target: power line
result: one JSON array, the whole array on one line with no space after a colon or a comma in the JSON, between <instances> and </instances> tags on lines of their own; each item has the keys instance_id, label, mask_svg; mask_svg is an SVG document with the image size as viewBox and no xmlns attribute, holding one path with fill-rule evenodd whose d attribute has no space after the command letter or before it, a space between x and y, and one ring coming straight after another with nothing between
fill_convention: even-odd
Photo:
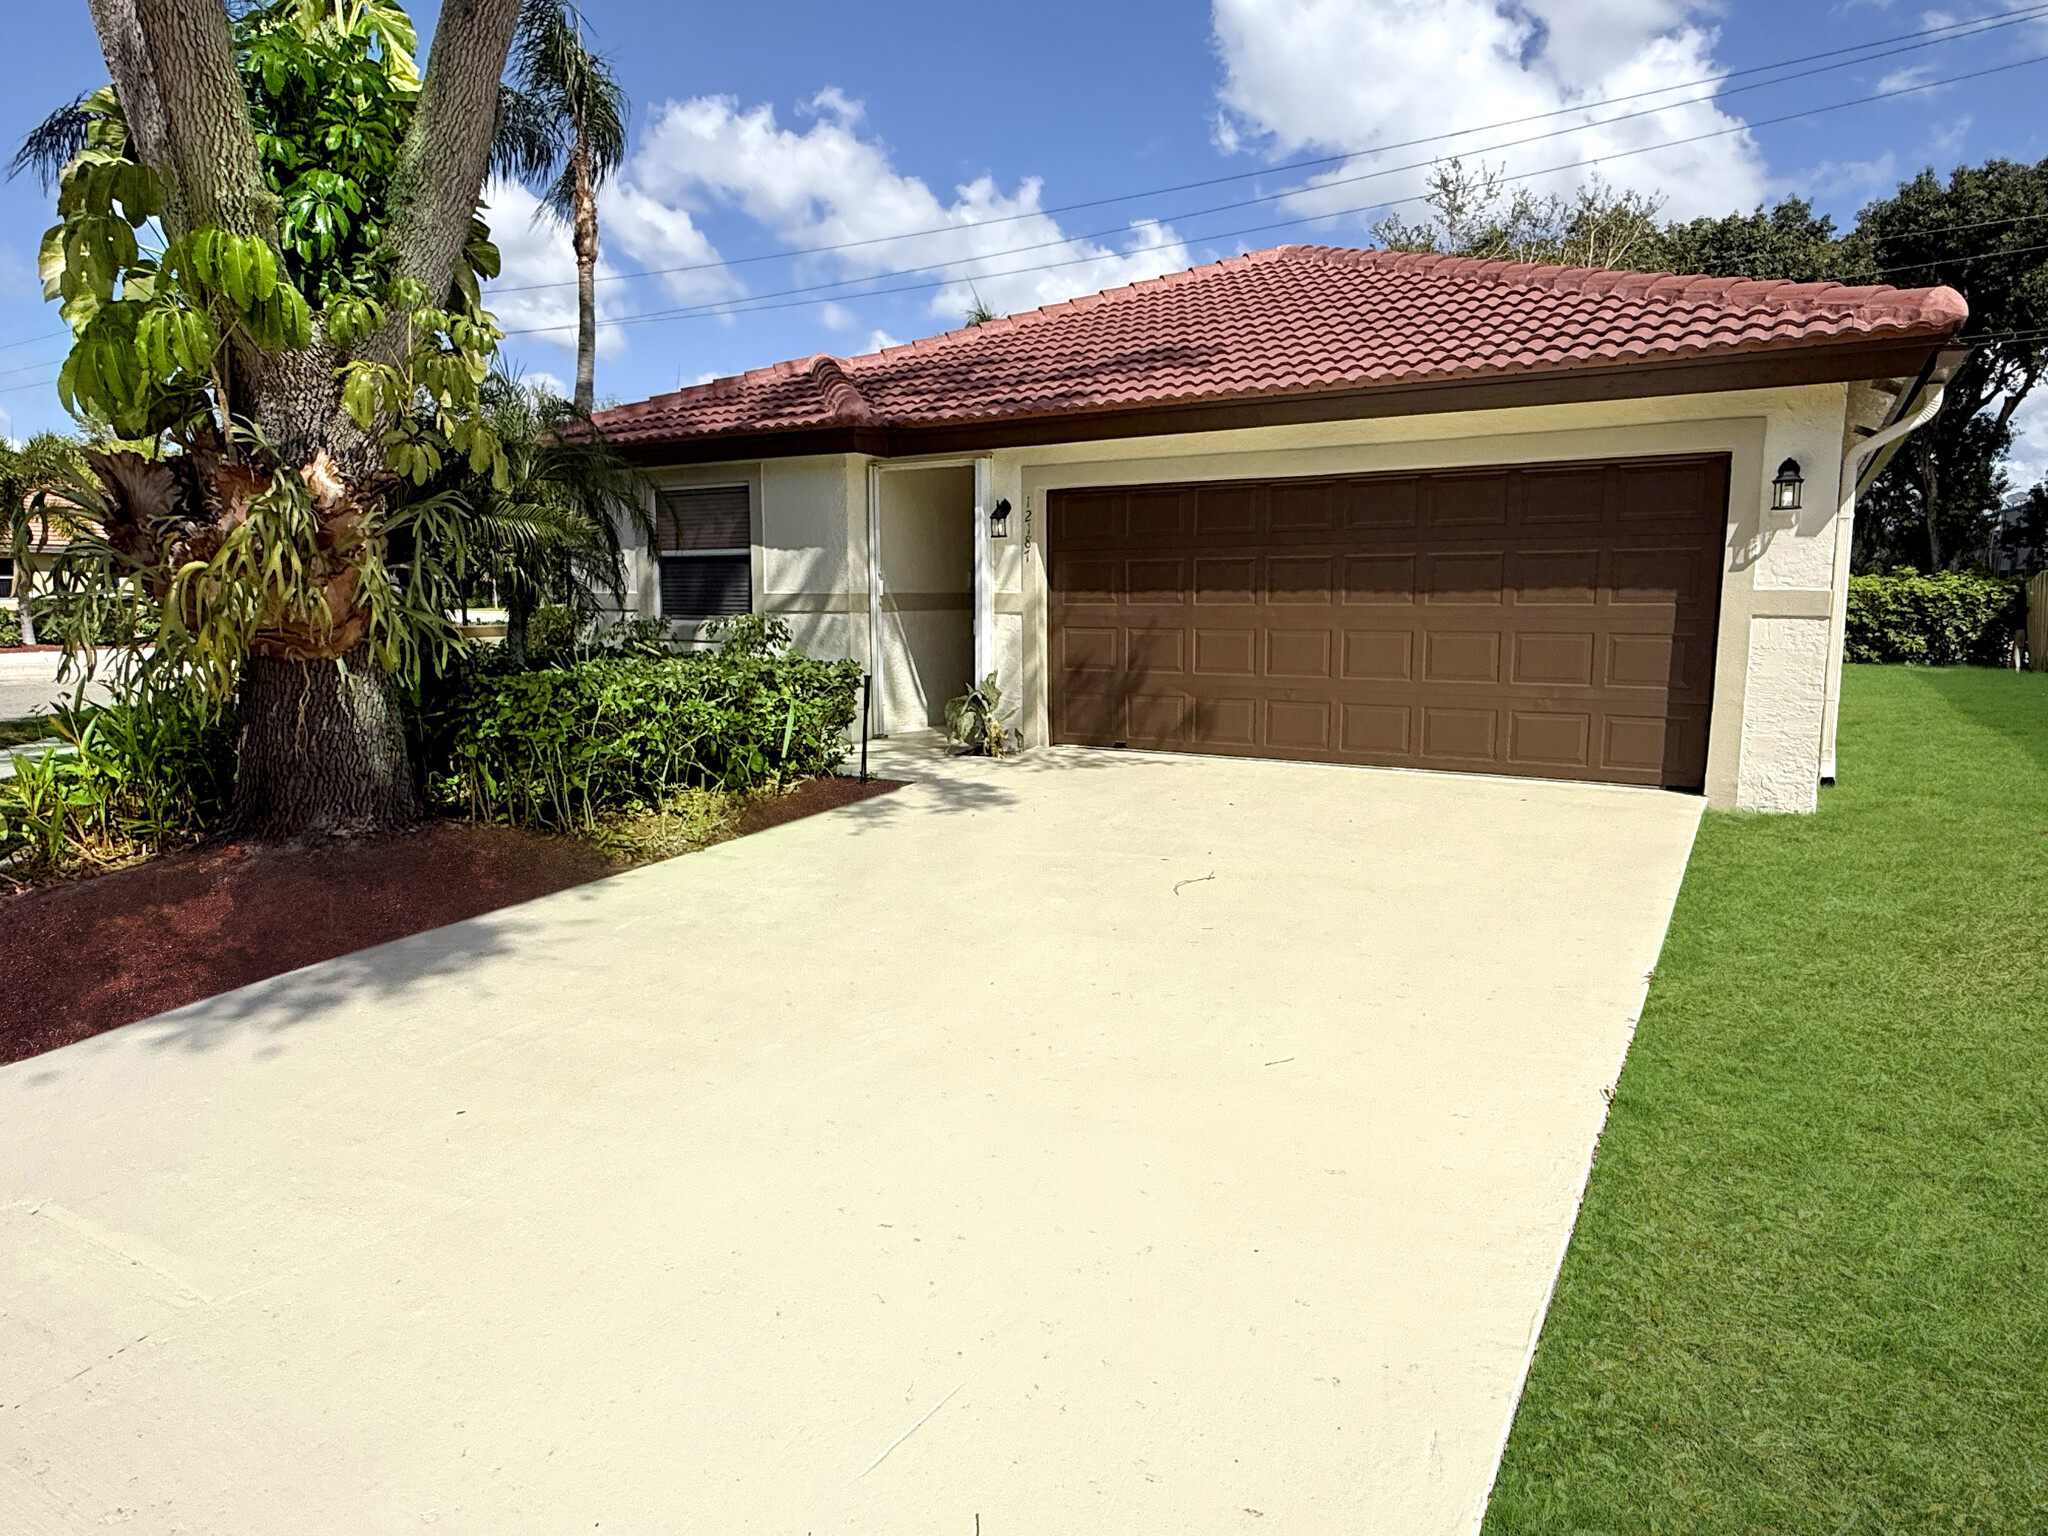
<instances>
[{"instance_id":1,"label":"power line","mask_svg":"<svg viewBox=\"0 0 2048 1536\"><path fill-rule=\"evenodd\" d=\"M1779 123L1804 119L1876 101L1914 94L2043 62L2048 54L2039 54L2019 61L1744 124L1583 159L1506 179L1522 183L1566 171L1597 166L1610 160L1663 151ZM741 300L719 301L604 319L601 327L798 307L824 301L818 296L872 279L843 279L832 283L781 290L755 299L795 299L794 303L766 303ZM1214 241L1331 220L1426 199L1419 194L1206 235L1202 239ZM973 274L976 278L1015 276L1097 262L1114 253L1098 253L1083 257ZM941 288L958 278L947 278L932 282L875 289L851 297L871 297ZM1171 216L1176 219L1191 219L1275 200L1267 196ZM504 333L508 336L542 334L576 329L574 323L524 328ZM905 276L962 264L958 259L898 273ZM1390 175L1411 167L1396 167L1325 187ZM1062 245L1095 237L1081 234L1052 244ZM1274 196L1299 196L1299 191Z\"/></svg>"},{"instance_id":2,"label":"power line","mask_svg":"<svg viewBox=\"0 0 2048 1536\"><path fill-rule=\"evenodd\" d=\"M1385 155L1395 151L1549 119L1687 89L1849 53L1866 55L1753 83L1715 96L1692 98L1571 126L1462 152L1478 156L1663 113L1680 106L1712 101L1868 62L1988 33L2048 15L2048 5L2038 5L1997 19L1979 19L1876 40L1853 47L1800 56L1680 84L1640 91L1557 109L1340 154L1297 161L1248 171L1041 209L963 225L953 225L713 262L703 262L600 277L599 282L619 282L819 255L939 236L985 230L1001 225L1251 179ZM1373 176L1389 175L1433 165L1439 158L1318 184L1318 188L1346 185ZM497 294L550 290L575 286L575 279L555 282L493 287L488 291ZM1298 188L1223 206L1238 207L1300 194L1304 189ZM1868 51L1915 38L1932 38L1912 46L1873 53ZM1007 249L1003 254L1067 243L1063 240ZM1093 234L1065 239L1100 238ZM1944 81L1906 89L1929 88ZM1102 233L1124 233L1122 227ZM955 262L981 258L964 256ZM1167 217L1195 217L1199 213Z\"/></svg>"}]
</instances>

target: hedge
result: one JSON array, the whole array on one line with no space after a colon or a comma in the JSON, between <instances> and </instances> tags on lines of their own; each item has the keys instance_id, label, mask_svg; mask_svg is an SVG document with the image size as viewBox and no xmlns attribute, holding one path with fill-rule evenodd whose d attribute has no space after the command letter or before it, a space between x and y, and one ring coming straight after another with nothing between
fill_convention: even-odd
<instances>
[{"instance_id":1,"label":"hedge","mask_svg":"<svg viewBox=\"0 0 2048 1536\"><path fill-rule=\"evenodd\" d=\"M1958 572L1927 575L1901 573L1852 577L1849 586L1845 654L1850 662L2005 665L2009 659L2012 633L2025 625L2024 584L2019 579Z\"/></svg>"},{"instance_id":2,"label":"hedge","mask_svg":"<svg viewBox=\"0 0 2048 1536\"><path fill-rule=\"evenodd\" d=\"M688 786L713 786L741 792L830 772L845 756L845 731L856 717L860 670L852 661L824 662L790 651L766 655L731 646L720 651L666 658L598 658L527 670L494 655L453 679L423 710L423 753L429 797L475 818L552 828L588 825L600 814L659 804L665 795Z\"/></svg>"}]
</instances>

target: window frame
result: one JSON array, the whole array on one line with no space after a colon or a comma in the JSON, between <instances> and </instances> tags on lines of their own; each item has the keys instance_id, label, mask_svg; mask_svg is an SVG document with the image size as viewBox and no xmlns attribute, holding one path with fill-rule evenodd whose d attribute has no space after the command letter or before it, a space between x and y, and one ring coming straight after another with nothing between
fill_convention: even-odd
<instances>
[{"instance_id":1,"label":"window frame","mask_svg":"<svg viewBox=\"0 0 2048 1536\"><path fill-rule=\"evenodd\" d=\"M760 601L756 548L758 541L759 489L757 475L727 473L713 478L679 480L665 477L651 486L656 537L650 551L654 569L653 596L655 612L662 620L679 625L700 626L712 620L757 612ZM748 544L744 546L683 550L662 549L660 535L664 498L715 491L740 492L746 497ZM746 575L746 605L732 614L671 612L667 609L663 577L669 561L714 561L735 562L744 559Z\"/></svg>"}]
</instances>

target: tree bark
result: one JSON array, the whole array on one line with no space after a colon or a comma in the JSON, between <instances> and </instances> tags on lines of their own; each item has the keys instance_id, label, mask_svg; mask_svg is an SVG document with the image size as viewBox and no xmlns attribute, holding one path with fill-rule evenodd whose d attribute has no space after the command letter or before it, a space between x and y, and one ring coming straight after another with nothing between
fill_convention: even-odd
<instances>
[{"instance_id":1,"label":"tree bark","mask_svg":"<svg viewBox=\"0 0 2048 1536\"><path fill-rule=\"evenodd\" d=\"M130 145L138 161L154 170L166 196L162 224L173 239L183 234L187 227L175 168L170 157L168 125L163 101L154 78L149 53L134 0L88 0L89 10L128 129Z\"/></svg>"},{"instance_id":2,"label":"tree bark","mask_svg":"<svg viewBox=\"0 0 2048 1536\"><path fill-rule=\"evenodd\" d=\"M276 245L280 204L264 180L226 11L220 0L132 0L150 62L150 75L164 112L168 158L174 167L185 216L193 227L213 225Z\"/></svg>"},{"instance_id":3,"label":"tree bark","mask_svg":"<svg viewBox=\"0 0 2048 1536\"><path fill-rule=\"evenodd\" d=\"M416 279L438 303L447 291L468 236L470 219L485 178L497 116L499 86L522 0L446 0L441 9L418 104L402 145L390 197L391 221L387 241L396 254L396 275Z\"/></svg>"},{"instance_id":4,"label":"tree bark","mask_svg":"<svg viewBox=\"0 0 2048 1536\"><path fill-rule=\"evenodd\" d=\"M1923 515L1929 550L1929 574L1939 574L1943 568L1943 553L1938 525L1939 487L1939 470L1931 450L1923 448L1919 455L1919 460Z\"/></svg>"},{"instance_id":5,"label":"tree bark","mask_svg":"<svg viewBox=\"0 0 2048 1536\"><path fill-rule=\"evenodd\" d=\"M422 810L410 770L398 703L388 676L376 668L361 645L341 660L293 661L253 654L245 661L241 679L235 826L241 834L268 841L356 835L406 826L418 820Z\"/></svg>"},{"instance_id":6,"label":"tree bark","mask_svg":"<svg viewBox=\"0 0 2048 1536\"><path fill-rule=\"evenodd\" d=\"M588 147L580 130L571 156L575 180L574 250L578 271L579 299L578 350L574 405L586 416L594 409L595 324L594 273L599 251L599 227Z\"/></svg>"}]
</instances>

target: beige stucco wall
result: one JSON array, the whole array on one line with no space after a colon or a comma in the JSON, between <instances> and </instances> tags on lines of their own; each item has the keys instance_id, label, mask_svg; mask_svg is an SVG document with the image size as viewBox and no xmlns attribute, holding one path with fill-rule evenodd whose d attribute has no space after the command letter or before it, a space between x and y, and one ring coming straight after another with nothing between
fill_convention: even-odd
<instances>
[{"instance_id":1,"label":"beige stucco wall","mask_svg":"<svg viewBox=\"0 0 2048 1536\"><path fill-rule=\"evenodd\" d=\"M1048 645L1043 548L1046 496L1061 487L1389 471L1723 451L1731 456L1731 485L1706 790L1714 806L1792 812L1813 810L1831 733L1849 555L1848 528L1837 515L1839 470L1850 408L1850 386L1834 385L1432 415L996 450L990 454L990 497L1011 501L1010 538L989 542L989 578L994 590L992 651L1000 683L1020 704L1023 739L1042 744L1048 732ZM866 552L869 490L901 475L870 476L864 456L833 455L662 472L664 484L750 483L756 486L757 606L789 616L816 654L853 657L870 667ZM1797 514L1769 512L1769 480L1784 458L1797 458L1805 475L1803 506ZM640 589L644 613L656 610L651 572Z\"/></svg>"}]
</instances>

